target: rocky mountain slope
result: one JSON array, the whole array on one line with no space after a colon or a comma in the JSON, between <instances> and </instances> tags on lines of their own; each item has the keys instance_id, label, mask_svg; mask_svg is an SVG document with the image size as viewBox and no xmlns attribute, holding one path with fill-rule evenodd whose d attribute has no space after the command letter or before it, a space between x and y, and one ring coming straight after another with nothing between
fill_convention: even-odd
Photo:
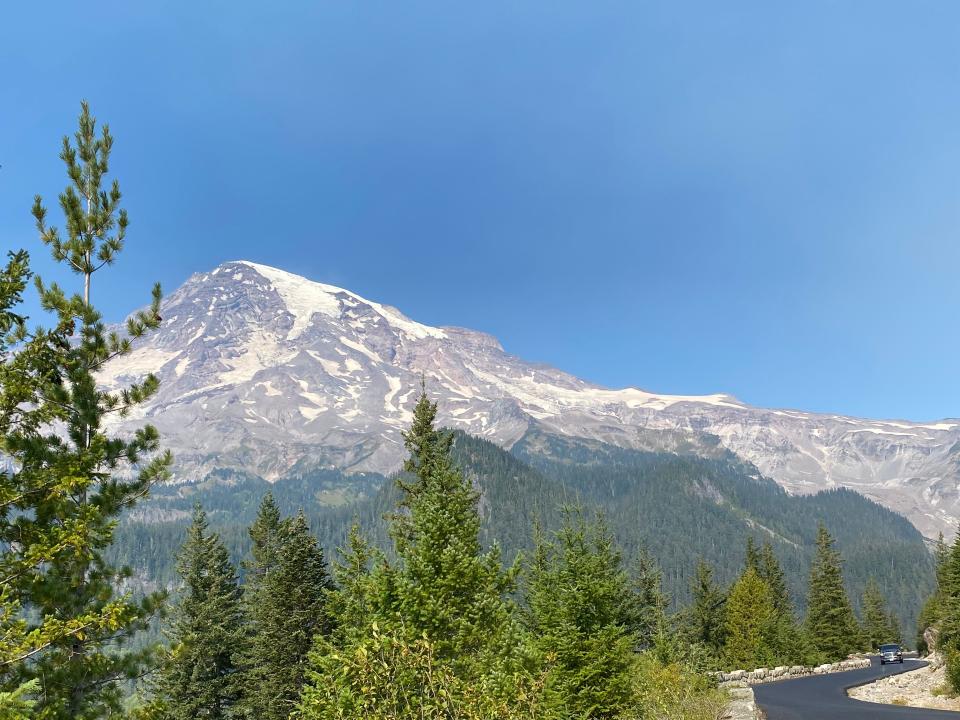
<instances>
[{"instance_id":1,"label":"rocky mountain slope","mask_svg":"<svg viewBox=\"0 0 960 720\"><path fill-rule=\"evenodd\" d=\"M960 420L925 423L883 421L750 407L727 395L667 396L634 389L610 390L508 354L492 336L466 329L429 327L413 321L394 308L361 298L354 293L258 264L238 260L194 276L163 302L163 328L149 337L134 352L108 366L100 380L109 387L154 370L163 382L160 392L140 414L123 422L136 424L145 415L158 426L177 460L175 480L182 482L200 481L215 469L241 470L271 481L328 467L386 473L397 468L403 456L401 432L408 424L422 377L440 406L442 422L509 447L530 430L598 440L628 448L713 454L726 447L795 494L833 487L849 487L907 516L923 533L951 532L960 514Z\"/></svg>"}]
</instances>

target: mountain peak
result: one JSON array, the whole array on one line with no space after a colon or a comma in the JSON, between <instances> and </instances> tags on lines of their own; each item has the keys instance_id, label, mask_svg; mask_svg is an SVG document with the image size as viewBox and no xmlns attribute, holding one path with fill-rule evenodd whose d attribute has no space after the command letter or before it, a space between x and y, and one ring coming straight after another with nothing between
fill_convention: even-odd
<instances>
[{"instance_id":1,"label":"mountain peak","mask_svg":"<svg viewBox=\"0 0 960 720\"><path fill-rule=\"evenodd\" d=\"M154 371L161 378L160 391L144 409L177 457L176 478L187 483L218 469L242 469L272 481L317 465L386 473L396 470L405 454L401 432L409 426L422 379L439 408L439 422L508 447L534 429L637 449L711 453L723 448L752 463L791 492L806 493L829 487L850 487L910 517L927 535L951 528L960 516L960 461L951 449L960 441L960 426L951 422L921 424L866 420L795 411L755 409L726 394L697 396L657 394L634 388L608 389L553 368L510 355L489 335L459 328L438 328L418 323L397 310L344 289L242 259L196 275L163 301L163 326L136 345L135 351L108 364L98 379L111 389Z\"/></svg>"},{"instance_id":2,"label":"mountain peak","mask_svg":"<svg viewBox=\"0 0 960 720\"><path fill-rule=\"evenodd\" d=\"M287 339L296 339L310 323L314 313L320 313L334 319L340 319L348 309L361 305L371 309L390 325L411 338L422 339L429 337L440 339L447 337L443 330L412 321L395 308L372 301L343 288L315 281L284 270L246 260L226 262L210 273L216 275L222 272L233 273L233 280L242 281L244 269L249 269L268 281L284 302L287 310L295 319Z\"/></svg>"}]
</instances>

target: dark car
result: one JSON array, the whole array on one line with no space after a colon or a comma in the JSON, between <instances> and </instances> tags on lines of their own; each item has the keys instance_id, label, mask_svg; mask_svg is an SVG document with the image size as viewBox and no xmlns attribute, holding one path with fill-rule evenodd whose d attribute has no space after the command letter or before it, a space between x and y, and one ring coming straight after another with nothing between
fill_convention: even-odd
<instances>
[{"instance_id":1,"label":"dark car","mask_svg":"<svg viewBox=\"0 0 960 720\"><path fill-rule=\"evenodd\" d=\"M903 651L901 646L897 644L884 644L879 647L881 665L888 663L896 662L903 663Z\"/></svg>"}]
</instances>

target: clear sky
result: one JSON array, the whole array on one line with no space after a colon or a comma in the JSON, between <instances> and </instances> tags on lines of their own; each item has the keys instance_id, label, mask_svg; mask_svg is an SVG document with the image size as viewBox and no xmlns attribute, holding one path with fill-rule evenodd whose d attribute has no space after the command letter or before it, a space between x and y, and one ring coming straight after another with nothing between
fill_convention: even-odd
<instances>
[{"instance_id":1,"label":"clear sky","mask_svg":"<svg viewBox=\"0 0 960 720\"><path fill-rule=\"evenodd\" d=\"M132 221L126 253L93 296L111 320L145 302L148 282L158 278L167 290L227 259L250 259L330 282L395 306L422 323L461 325L493 333L512 352L605 384L684 394L727 392L756 405L922 420L960 415L960 4L954 0L797 2L580 1L366 2L135 2L7 2L0 47L0 248L29 247L41 272L53 276L28 212L35 192L53 206L66 180L57 156L61 136L73 130L82 97L116 135L113 168L124 189Z\"/></svg>"}]
</instances>

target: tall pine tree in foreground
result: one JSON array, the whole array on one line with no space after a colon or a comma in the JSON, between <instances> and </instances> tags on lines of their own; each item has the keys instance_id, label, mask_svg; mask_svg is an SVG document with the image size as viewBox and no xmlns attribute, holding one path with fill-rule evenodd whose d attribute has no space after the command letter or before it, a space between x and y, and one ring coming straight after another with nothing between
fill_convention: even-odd
<instances>
[{"instance_id":1,"label":"tall pine tree in foreground","mask_svg":"<svg viewBox=\"0 0 960 720\"><path fill-rule=\"evenodd\" d=\"M424 389L415 408L412 427L403 437L410 456L403 467L407 475L398 480L402 492L401 513L395 516L392 530L399 567L392 580L396 612L407 628L418 636L424 634L436 643L439 654L459 663L475 657L501 653L509 640L512 627L511 606L506 597L513 587L512 575L503 571L498 547L484 551L480 542L479 494L470 480L454 465L450 453L454 434L436 428L437 404L429 401Z\"/></svg>"},{"instance_id":2,"label":"tall pine tree in foreground","mask_svg":"<svg viewBox=\"0 0 960 720\"><path fill-rule=\"evenodd\" d=\"M822 524L818 529L816 555L811 568L806 626L810 641L817 652L824 658L831 661L840 660L859 648L860 640L860 631L843 583L841 558L828 531Z\"/></svg>"},{"instance_id":3,"label":"tall pine tree in foreground","mask_svg":"<svg viewBox=\"0 0 960 720\"><path fill-rule=\"evenodd\" d=\"M62 556L82 552L87 542L86 526L76 520L42 529L30 522L30 504L45 496L67 495L73 486L69 479L50 476L34 490L26 487L27 476L14 470L0 470L0 587L0 719L15 720L29 717L36 704L30 696L39 688L37 679L23 682L20 670L26 662L52 644L85 632L92 626L99 632L109 629L114 620L109 613L91 612L77 616L45 616L28 623L22 611L29 577L40 568ZM42 401L42 388L52 379L45 374L56 370L56 363L49 361L68 341L63 327L51 332L28 332L25 318L16 312L31 274L26 251L8 253L8 262L0 271L0 453L7 453L19 443L33 439L38 428L54 419L63 417L59 409Z\"/></svg>"},{"instance_id":4,"label":"tall pine tree in foreground","mask_svg":"<svg viewBox=\"0 0 960 720\"><path fill-rule=\"evenodd\" d=\"M239 716L238 706L246 681L240 670L243 644L243 623L240 588L226 549L216 534L210 532L206 514L197 506L186 540L179 553L177 566L183 585L168 631L172 652L155 683L155 701L160 709L159 716L164 720L224 720Z\"/></svg>"},{"instance_id":5,"label":"tall pine tree in foreground","mask_svg":"<svg viewBox=\"0 0 960 720\"><path fill-rule=\"evenodd\" d=\"M437 409L423 391L415 408L413 426L404 438L411 456L399 481L401 504L391 521L397 562L390 565L382 554L372 551L356 528L352 531L347 552L337 567L338 589L330 596L330 617L337 629L330 638L320 637L310 657L310 666L297 714L303 719L407 720L431 718L514 718L517 707L536 702L527 677L514 658L517 649L514 607L507 597L513 586L512 576L501 568L498 549L483 551L479 538L478 493L450 459L452 435L435 427Z\"/></svg>"},{"instance_id":6,"label":"tall pine tree in foreground","mask_svg":"<svg viewBox=\"0 0 960 720\"><path fill-rule=\"evenodd\" d=\"M115 261L124 244L128 221L117 181L104 188L113 141L106 125L98 135L95 120L84 102L74 140L64 138L61 154L70 182L58 199L65 217L64 232L46 223L47 211L38 195L33 210L41 240L51 248L54 259L82 278L82 293L70 295L57 285L36 282L42 308L55 316L53 335L37 332L46 339L24 346L25 362L34 361L30 406L35 412L31 420L5 429L2 451L18 470L6 477L10 494L5 496L5 532L20 538L11 549L23 571L7 578L26 614L28 634L59 624L65 631L50 637L30 662L19 664L17 682L35 677L41 687L36 708L38 717L77 720L97 718L119 711L123 681L141 675L150 661L150 650L130 650L129 641L155 611L158 595L137 600L115 593L129 571L112 567L105 558L119 514L144 496L152 484L164 478L172 458L159 450L158 433L148 424L129 436L110 436L103 426L108 415L124 415L150 397L159 385L152 373L138 383L109 392L97 386L96 373L110 360L130 352L136 340L159 325L160 289L155 285L151 306L129 317L123 334L108 332L91 300L93 277ZM21 554L55 537L61 538L58 552L45 559ZM82 631L70 630L70 621L87 618Z\"/></svg>"},{"instance_id":7,"label":"tall pine tree in foreground","mask_svg":"<svg viewBox=\"0 0 960 720\"><path fill-rule=\"evenodd\" d=\"M305 679L307 657L317 635L330 633L330 625L326 609L327 592L332 588L322 549L308 528L305 516L301 513L280 523L272 540L271 565L258 580L255 590L246 604L246 618L250 634L248 651L245 655L247 670L245 699L243 704L248 716L264 720L285 720L294 709ZM260 519L272 516L268 503L261 511Z\"/></svg>"},{"instance_id":8,"label":"tall pine tree in foreground","mask_svg":"<svg viewBox=\"0 0 960 720\"><path fill-rule=\"evenodd\" d=\"M532 653L546 668L546 704L561 717L615 717L632 706L636 668L635 648L640 644L638 621L642 619L630 578L623 568L621 553L601 518L587 524L579 510L566 510L563 527L550 540L539 535L530 571L526 596L528 637Z\"/></svg>"}]
</instances>

